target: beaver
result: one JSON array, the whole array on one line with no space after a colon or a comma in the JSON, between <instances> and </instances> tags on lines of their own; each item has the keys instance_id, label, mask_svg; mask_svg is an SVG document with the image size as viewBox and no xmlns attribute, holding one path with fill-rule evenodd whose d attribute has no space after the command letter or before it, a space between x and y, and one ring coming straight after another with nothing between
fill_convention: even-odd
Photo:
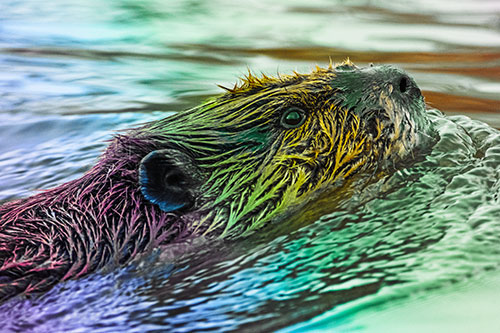
<instances>
[{"instance_id":1,"label":"beaver","mask_svg":"<svg viewBox=\"0 0 500 333\"><path fill-rule=\"evenodd\" d=\"M316 194L332 189L339 180L348 179L354 175L386 172L403 161L413 158L415 150L422 145L430 128L423 97L415 81L403 71L388 65L359 68L348 60L336 66L318 67L309 74L280 75L276 77L248 75L238 84L199 106L155 122L150 122L116 135L95 165L80 178L27 198L0 205L0 301L18 294L26 295L47 290L58 282L81 277L111 264L124 265L139 255L166 244L180 243L197 237L213 239L241 237L276 221Z\"/></svg>"}]
</instances>

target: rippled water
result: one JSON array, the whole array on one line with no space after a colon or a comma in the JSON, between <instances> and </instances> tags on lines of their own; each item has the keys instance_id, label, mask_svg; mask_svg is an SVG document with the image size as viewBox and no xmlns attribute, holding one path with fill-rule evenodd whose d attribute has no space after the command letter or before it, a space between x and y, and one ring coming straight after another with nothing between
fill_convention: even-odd
<instances>
[{"instance_id":1,"label":"rippled water","mask_svg":"<svg viewBox=\"0 0 500 333\"><path fill-rule=\"evenodd\" d=\"M113 132L136 123L153 120L200 103L205 97L221 92L215 83L230 86L249 69L270 74L278 72L309 71L313 66L350 57L356 64L393 63L409 71L424 91L428 104L446 113L429 110L441 139L423 160L359 192L338 209L306 227L272 236L210 244L174 262L159 253L128 266L59 285L44 295L30 300L14 299L0 306L0 331L128 331L275 330L304 332L317 330L405 332L440 331L498 331L500 310L500 143L500 85L500 3L496 1L275 1L270 5L262 1L156 1L27 1L3 0L0 9L0 201L28 196L38 189L51 187L78 177L94 163ZM485 121L488 125L457 114Z\"/></svg>"}]
</instances>

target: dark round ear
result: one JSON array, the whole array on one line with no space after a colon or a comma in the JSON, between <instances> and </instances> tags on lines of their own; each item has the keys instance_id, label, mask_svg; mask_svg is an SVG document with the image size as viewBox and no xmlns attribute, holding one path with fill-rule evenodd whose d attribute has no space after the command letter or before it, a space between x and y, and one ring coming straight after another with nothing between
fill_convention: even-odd
<instances>
[{"instance_id":1,"label":"dark round ear","mask_svg":"<svg viewBox=\"0 0 500 333\"><path fill-rule=\"evenodd\" d=\"M187 209L194 205L200 181L200 174L198 169L194 164L192 159L188 156L175 149L166 149L151 152L142 159L139 168L139 181L141 192L148 201L159 206L161 210L168 212L181 209Z\"/></svg>"}]
</instances>

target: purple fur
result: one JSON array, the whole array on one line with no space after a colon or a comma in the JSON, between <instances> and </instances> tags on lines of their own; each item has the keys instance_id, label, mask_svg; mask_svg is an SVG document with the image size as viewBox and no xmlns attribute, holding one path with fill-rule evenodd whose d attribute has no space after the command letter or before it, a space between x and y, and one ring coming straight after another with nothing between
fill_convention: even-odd
<instances>
[{"instance_id":1,"label":"purple fur","mask_svg":"<svg viewBox=\"0 0 500 333\"><path fill-rule=\"evenodd\" d=\"M122 135L116 137L96 165L81 178L43 192L28 198L10 202L0 207L0 301L21 293L27 294L48 289L57 282L80 277L112 263L120 265L125 264L131 260L138 254L149 251L163 243L179 241L189 237L188 223L174 214L164 212L143 198L138 185L138 166L143 156L158 147L153 138L141 138L133 135L128 136Z\"/></svg>"}]
</instances>

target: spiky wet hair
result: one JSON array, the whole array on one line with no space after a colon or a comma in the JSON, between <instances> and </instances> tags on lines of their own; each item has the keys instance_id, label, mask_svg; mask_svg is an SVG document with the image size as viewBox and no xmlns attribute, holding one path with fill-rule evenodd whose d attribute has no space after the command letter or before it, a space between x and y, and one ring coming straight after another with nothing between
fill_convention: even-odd
<instances>
[{"instance_id":1,"label":"spiky wet hair","mask_svg":"<svg viewBox=\"0 0 500 333\"><path fill-rule=\"evenodd\" d=\"M116 136L97 164L81 178L26 199L12 202L0 207L0 299L16 294L46 289L58 281L81 276L113 262L124 265L138 254L161 245L204 235L210 237L239 237L277 220L315 194L333 187L337 181L365 172L381 171L411 155L427 128L423 99L414 81L402 71L389 66L358 68L348 61L336 67L318 68L309 74L259 78L250 74L237 86L197 107L156 122L149 123Z\"/></svg>"},{"instance_id":2,"label":"spiky wet hair","mask_svg":"<svg viewBox=\"0 0 500 333\"><path fill-rule=\"evenodd\" d=\"M257 229L304 200L309 195L332 186L338 179L344 179L362 170L384 169L407 157L419 143L420 136L426 129L425 105L419 90L413 80L400 70L389 66L360 69L347 61L337 66L324 69L317 67L312 73L273 77L249 75L233 88L225 88L227 93L191 110L149 125L139 131L147 136L156 135L155 141L173 143L180 152L193 160L188 165L195 165L196 173L191 166L188 172L197 174L197 182L192 204L194 215L184 214L196 233L240 236L246 232ZM286 124L286 117L296 112L302 119L295 124Z\"/></svg>"}]
</instances>

